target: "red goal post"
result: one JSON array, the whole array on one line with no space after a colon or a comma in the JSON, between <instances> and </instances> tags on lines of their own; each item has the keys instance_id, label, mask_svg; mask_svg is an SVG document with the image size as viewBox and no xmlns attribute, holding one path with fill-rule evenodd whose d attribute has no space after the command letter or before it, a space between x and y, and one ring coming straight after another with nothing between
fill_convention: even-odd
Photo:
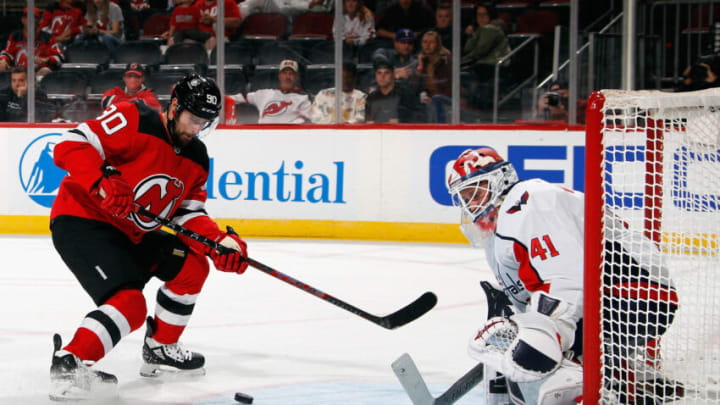
<instances>
[{"instance_id":1,"label":"red goal post","mask_svg":"<svg viewBox=\"0 0 720 405\"><path fill-rule=\"evenodd\" d=\"M583 349L584 377L583 404L637 403L720 404L720 167L720 88L695 92L676 93L606 90L593 93L588 100L586 122L584 326ZM656 288L650 283L616 282L623 277L612 273L622 266L615 251L607 252L610 236L626 230L645 235L652 249L642 248L635 244L624 244L630 256L638 256L658 270L655 277L675 289L677 301L673 302L666 290ZM647 312L622 312L630 306L624 298L631 295L662 302L662 309L639 308ZM671 319L661 339L650 339L633 333L653 331L652 319ZM676 305L674 311L666 311L668 304Z\"/></svg>"}]
</instances>

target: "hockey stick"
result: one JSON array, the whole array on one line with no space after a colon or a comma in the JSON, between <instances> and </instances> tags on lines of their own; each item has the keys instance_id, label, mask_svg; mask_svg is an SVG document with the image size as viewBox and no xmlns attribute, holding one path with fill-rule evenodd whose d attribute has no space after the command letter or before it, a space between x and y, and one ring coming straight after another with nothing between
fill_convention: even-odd
<instances>
[{"instance_id":1,"label":"hockey stick","mask_svg":"<svg viewBox=\"0 0 720 405\"><path fill-rule=\"evenodd\" d=\"M296 279L248 257L246 260L250 266L291 285L303 291L370 321L387 329L394 329L413 321L423 315L435 306L437 298L433 292L426 292L414 301L397 311L385 316L378 316L371 314ZM160 217L142 208L138 208L135 215L140 215L150 219L176 232L201 243L223 254L235 251L208 238L194 232L165 218ZM236 234L234 230L228 226L228 233Z\"/></svg>"},{"instance_id":2,"label":"hockey stick","mask_svg":"<svg viewBox=\"0 0 720 405\"><path fill-rule=\"evenodd\" d=\"M458 380L447 390L437 398L432 397L423 378L409 354L405 353L392 363L391 367L414 405L448 405L453 404L484 379L484 364L480 363L471 369Z\"/></svg>"}]
</instances>

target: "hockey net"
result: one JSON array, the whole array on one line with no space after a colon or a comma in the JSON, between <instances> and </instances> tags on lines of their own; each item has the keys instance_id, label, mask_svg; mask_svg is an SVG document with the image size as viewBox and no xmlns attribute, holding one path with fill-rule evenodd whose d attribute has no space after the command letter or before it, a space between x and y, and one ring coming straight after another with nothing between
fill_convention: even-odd
<instances>
[{"instance_id":1,"label":"hockey net","mask_svg":"<svg viewBox=\"0 0 720 405\"><path fill-rule=\"evenodd\" d=\"M653 91L603 91L594 93L588 102L586 150L585 306L583 355L584 365L584 403L687 404L720 403L720 192L720 89L683 93L665 93ZM654 329L649 323L673 316L668 309L672 300L666 288L611 273L623 271L622 257L640 257L653 268L666 270L651 275L662 285L674 285L677 305L672 322L659 340L646 338ZM633 243L624 243L627 256L608 251L608 243L619 231L644 235L652 249ZM641 296L650 300L665 301L661 306L628 308L632 306L629 296Z\"/></svg>"}]
</instances>

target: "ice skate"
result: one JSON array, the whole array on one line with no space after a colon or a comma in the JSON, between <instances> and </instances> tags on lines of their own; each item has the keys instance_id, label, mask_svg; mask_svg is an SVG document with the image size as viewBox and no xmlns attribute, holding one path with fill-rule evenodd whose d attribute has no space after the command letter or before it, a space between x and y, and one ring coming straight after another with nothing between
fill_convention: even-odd
<instances>
[{"instance_id":1,"label":"ice skate","mask_svg":"<svg viewBox=\"0 0 720 405\"><path fill-rule=\"evenodd\" d=\"M117 396L117 378L111 374L91 369L79 358L73 354L61 349L62 345L61 337L56 333L53 338L54 348L50 372L50 386L49 399L56 401L62 401L96 399Z\"/></svg>"},{"instance_id":2,"label":"ice skate","mask_svg":"<svg viewBox=\"0 0 720 405\"><path fill-rule=\"evenodd\" d=\"M204 356L198 353L185 349L178 343L164 345L156 342L152 338L155 328L154 321L151 317L147 317L147 330L143 347L143 364L140 370L140 375L146 377L156 377L168 373L172 373L186 375L204 375L206 370L203 368L205 361Z\"/></svg>"}]
</instances>

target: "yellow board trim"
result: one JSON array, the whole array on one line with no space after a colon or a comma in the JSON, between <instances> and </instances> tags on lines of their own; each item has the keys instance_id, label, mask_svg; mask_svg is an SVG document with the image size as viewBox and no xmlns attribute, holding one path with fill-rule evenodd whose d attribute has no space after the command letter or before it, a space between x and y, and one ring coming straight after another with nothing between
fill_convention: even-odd
<instances>
[{"instance_id":1,"label":"yellow board trim","mask_svg":"<svg viewBox=\"0 0 720 405\"><path fill-rule=\"evenodd\" d=\"M285 238L363 240L418 242L451 243L467 243L457 224L353 221L305 220L244 219L215 219L222 229L227 225L232 226L241 236L249 238ZM0 216L0 234L49 234L49 218L42 216Z\"/></svg>"}]
</instances>

